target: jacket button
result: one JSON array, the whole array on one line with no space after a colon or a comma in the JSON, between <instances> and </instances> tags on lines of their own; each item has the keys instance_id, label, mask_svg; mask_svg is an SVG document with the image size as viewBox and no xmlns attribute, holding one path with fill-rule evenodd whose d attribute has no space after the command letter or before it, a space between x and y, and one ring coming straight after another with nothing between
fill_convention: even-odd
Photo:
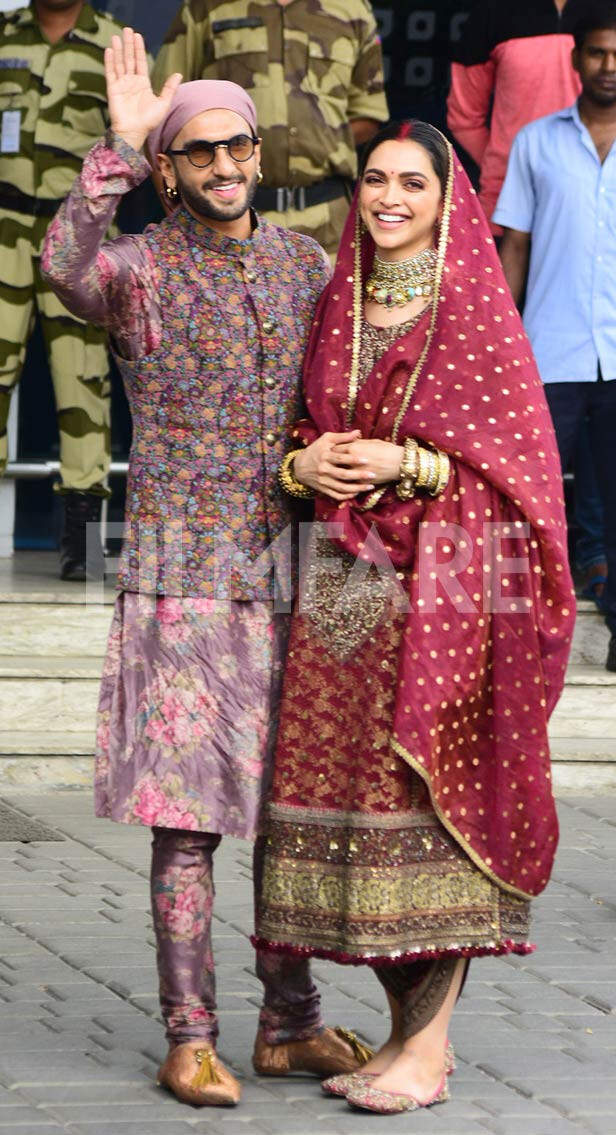
<instances>
[{"instance_id":1,"label":"jacket button","mask_svg":"<svg viewBox=\"0 0 616 1135\"><path fill-rule=\"evenodd\" d=\"M263 321L262 326L263 331L266 335L270 335L275 329L277 323L273 320L268 318Z\"/></svg>"},{"instance_id":2,"label":"jacket button","mask_svg":"<svg viewBox=\"0 0 616 1135\"><path fill-rule=\"evenodd\" d=\"M274 388L278 382L275 377L267 375L264 379L264 385L270 389Z\"/></svg>"},{"instance_id":3,"label":"jacket button","mask_svg":"<svg viewBox=\"0 0 616 1135\"><path fill-rule=\"evenodd\" d=\"M278 434L272 431L268 431L265 436L265 441L268 446L273 446L278 439Z\"/></svg>"}]
</instances>

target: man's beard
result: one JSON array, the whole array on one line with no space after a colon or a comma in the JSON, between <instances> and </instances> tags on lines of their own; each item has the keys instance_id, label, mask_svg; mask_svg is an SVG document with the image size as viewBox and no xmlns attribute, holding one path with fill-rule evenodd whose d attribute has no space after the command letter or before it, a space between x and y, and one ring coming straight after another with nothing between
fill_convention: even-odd
<instances>
[{"instance_id":1,"label":"man's beard","mask_svg":"<svg viewBox=\"0 0 616 1135\"><path fill-rule=\"evenodd\" d=\"M182 201L186 205L195 213L207 219L221 221L231 221L236 220L243 216L251 206L255 196L258 182L256 170L251 179L244 179L246 190L245 201L241 204L231 204L227 206L215 204L205 197L203 192L188 185L177 175L178 188ZM215 187L216 184L225 184L222 180L206 186L206 189Z\"/></svg>"},{"instance_id":2,"label":"man's beard","mask_svg":"<svg viewBox=\"0 0 616 1135\"><path fill-rule=\"evenodd\" d=\"M616 91L609 91L598 89L590 85L584 90L584 94L587 99L596 106L601 107L605 107L616 106Z\"/></svg>"}]
</instances>

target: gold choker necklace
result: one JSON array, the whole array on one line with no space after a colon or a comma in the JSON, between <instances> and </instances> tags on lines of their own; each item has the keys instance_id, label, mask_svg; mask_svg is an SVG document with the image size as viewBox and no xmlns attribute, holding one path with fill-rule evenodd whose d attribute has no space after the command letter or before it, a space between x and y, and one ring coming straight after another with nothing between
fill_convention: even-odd
<instances>
[{"instance_id":1,"label":"gold choker necklace","mask_svg":"<svg viewBox=\"0 0 616 1135\"><path fill-rule=\"evenodd\" d=\"M382 304L389 308L407 304L417 297L429 297L433 291L438 253L431 247L403 261L382 261L376 253L372 270L365 287L366 300Z\"/></svg>"}]
</instances>

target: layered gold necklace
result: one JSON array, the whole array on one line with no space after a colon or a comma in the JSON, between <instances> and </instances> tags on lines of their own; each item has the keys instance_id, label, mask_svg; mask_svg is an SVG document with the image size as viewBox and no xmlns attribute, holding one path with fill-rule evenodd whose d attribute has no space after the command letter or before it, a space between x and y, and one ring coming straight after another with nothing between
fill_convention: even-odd
<instances>
[{"instance_id":1,"label":"layered gold necklace","mask_svg":"<svg viewBox=\"0 0 616 1135\"><path fill-rule=\"evenodd\" d=\"M417 297L428 297L433 294L437 262L437 253L435 249L429 248L403 261L383 261L376 253L371 273L366 283L365 290L366 300L382 304L389 308L407 304Z\"/></svg>"}]
</instances>

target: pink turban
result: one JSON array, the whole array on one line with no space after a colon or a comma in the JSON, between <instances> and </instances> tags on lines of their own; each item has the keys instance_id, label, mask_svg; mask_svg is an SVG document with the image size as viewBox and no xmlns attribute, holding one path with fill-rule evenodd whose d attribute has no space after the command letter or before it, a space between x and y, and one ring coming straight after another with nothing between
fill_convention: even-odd
<instances>
[{"instance_id":1,"label":"pink turban","mask_svg":"<svg viewBox=\"0 0 616 1135\"><path fill-rule=\"evenodd\" d=\"M253 134L257 133L256 107L249 95L238 85L232 82L221 80L198 80L181 84L175 94L166 118L148 135L147 144L152 160L156 161L156 155L165 152L184 125L194 117L209 110L218 109L233 111L245 119Z\"/></svg>"}]
</instances>

